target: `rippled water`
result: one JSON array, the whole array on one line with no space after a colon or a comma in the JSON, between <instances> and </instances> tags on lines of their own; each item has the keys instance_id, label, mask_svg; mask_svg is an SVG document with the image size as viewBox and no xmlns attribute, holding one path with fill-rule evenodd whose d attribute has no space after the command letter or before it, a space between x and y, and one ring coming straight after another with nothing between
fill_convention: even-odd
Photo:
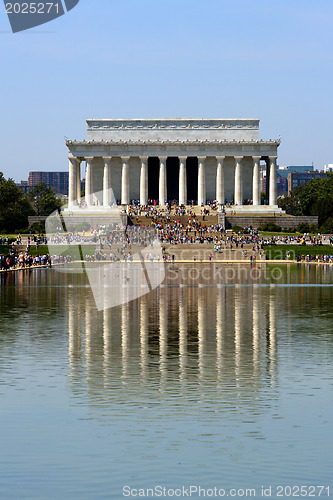
<instances>
[{"instance_id":1,"label":"rippled water","mask_svg":"<svg viewBox=\"0 0 333 500\"><path fill-rule=\"evenodd\" d=\"M205 488L255 488L257 497L262 496L260 488L273 486L271 498L276 498L276 486L299 485L330 486L332 496L333 444L333 322L333 269L327 266L283 266L275 268L262 264L260 275L246 273L216 274L214 265L195 268L190 265L171 267L163 286L128 304L98 312L85 276L62 275L54 270L36 270L1 276L0 377L1 410L0 499L76 499L123 498L123 486L134 488L153 488L157 485L173 488L195 485Z\"/></svg>"}]
</instances>

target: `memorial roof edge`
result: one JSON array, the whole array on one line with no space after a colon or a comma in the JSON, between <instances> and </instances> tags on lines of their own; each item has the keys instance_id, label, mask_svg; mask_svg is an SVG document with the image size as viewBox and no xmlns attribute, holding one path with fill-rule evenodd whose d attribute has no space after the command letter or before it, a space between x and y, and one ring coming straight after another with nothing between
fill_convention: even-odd
<instances>
[{"instance_id":1,"label":"memorial roof edge","mask_svg":"<svg viewBox=\"0 0 333 500\"><path fill-rule=\"evenodd\" d=\"M260 119L255 117L241 118L200 118L188 117L190 118L182 117L165 117L167 118L159 117L154 118L87 118L86 121L172 121L177 120L182 121L224 121L222 120L231 121L260 121Z\"/></svg>"},{"instance_id":2,"label":"memorial roof edge","mask_svg":"<svg viewBox=\"0 0 333 500\"><path fill-rule=\"evenodd\" d=\"M281 143L281 139L275 139L265 140L261 139L257 140L194 140L190 141L182 140L166 140L162 141L154 140L118 140L106 140L108 141L100 140L85 140L81 141L73 140L66 140L66 146L76 145L108 146L123 145L140 146L147 145L151 146L172 145L177 145L181 144L190 145L198 145L202 144L207 145L216 145L220 144L226 146L230 145L233 146L238 144L243 146L250 145L250 146L255 145L275 144L279 146Z\"/></svg>"}]
</instances>

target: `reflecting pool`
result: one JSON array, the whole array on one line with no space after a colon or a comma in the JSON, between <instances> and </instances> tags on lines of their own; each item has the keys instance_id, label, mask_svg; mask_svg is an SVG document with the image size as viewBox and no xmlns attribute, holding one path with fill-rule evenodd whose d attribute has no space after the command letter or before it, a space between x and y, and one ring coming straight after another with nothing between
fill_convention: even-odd
<instances>
[{"instance_id":1,"label":"reflecting pool","mask_svg":"<svg viewBox=\"0 0 333 500\"><path fill-rule=\"evenodd\" d=\"M332 496L333 444L333 310L333 267L306 264L274 267L264 264L259 268L242 271L237 266L220 269L215 265L185 265L169 266L164 284L150 293L119 307L98 311L86 275L60 274L54 269L29 270L0 276L1 323L0 328L0 386L1 408L0 499L120 499L136 493L158 496L164 486L164 495L198 498L204 496L232 496L236 498L247 496L278 498L282 496Z\"/></svg>"}]
</instances>

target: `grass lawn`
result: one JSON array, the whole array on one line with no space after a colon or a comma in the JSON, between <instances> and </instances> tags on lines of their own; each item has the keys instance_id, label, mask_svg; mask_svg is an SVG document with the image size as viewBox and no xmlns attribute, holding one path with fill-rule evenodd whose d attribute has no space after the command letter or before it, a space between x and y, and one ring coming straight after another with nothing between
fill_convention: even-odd
<instances>
[{"instance_id":1,"label":"grass lawn","mask_svg":"<svg viewBox=\"0 0 333 500\"><path fill-rule=\"evenodd\" d=\"M282 237L286 236L297 237L301 237L305 234L303 233L295 232L297 233L291 232L273 232L263 231L259 231L259 235L262 236L268 236L272 237L274 236L278 237L278 236ZM318 235L318 231L317 233L309 233L310 236L316 236Z\"/></svg>"},{"instance_id":2,"label":"grass lawn","mask_svg":"<svg viewBox=\"0 0 333 500\"><path fill-rule=\"evenodd\" d=\"M33 238L35 235L37 238L38 234L39 233L35 233L29 234L31 233L25 233L21 232L21 233L0 233L0 236L3 238L7 236L8 238L16 241L17 238L19 234L21 235L21 238L27 239L30 235L30 238Z\"/></svg>"},{"instance_id":3,"label":"grass lawn","mask_svg":"<svg viewBox=\"0 0 333 500\"><path fill-rule=\"evenodd\" d=\"M8 255L9 253L9 249L11 249L11 245L2 245L1 243L0 248L0 254Z\"/></svg>"},{"instance_id":4,"label":"grass lawn","mask_svg":"<svg viewBox=\"0 0 333 500\"><path fill-rule=\"evenodd\" d=\"M36 252L36 248L34 244L33 246L30 247L30 255L43 255L49 253L48 250L48 246L43 245L39 246L38 250ZM9 251L12 247L12 245L0 245L0 254L8 255ZM25 247L19 247L16 245L14 245L14 248L20 251L24 251L25 253Z\"/></svg>"},{"instance_id":5,"label":"grass lawn","mask_svg":"<svg viewBox=\"0 0 333 500\"><path fill-rule=\"evenodd\" d=\"M90 255L95 254L96 246L92 245L80 246L80 249L78 246L66 246L52 246L51 253L53 255L61 255L61 254L66 256L70 255L74 260L80 258L80 250L81 247L83 257L86 255ZM40 255L44 255L50 253L48 245L40 245L37 250L34 244L30 248L29 254L33 256ZM0 254L8 255L11 245L0 245ZM25 248L21 250L25 252Z\"/></svg>"},{"instance_id":6,"label":"grass lawn","mask_svg":"<svg viewBox=\"0 0 333 500\"><path fill-rule=\"evenodd\" d=\"M333 255L333 245L319 245L315 246L307 245L287 245L281 244L283 245L272 245L274 246L266 245L264 247L268 260L282 260L286 259L286 252L289 251L291 260L295 260L297 254L300 255L314 255L312 256L321 255Z\"/></svg>"}]
</instances>

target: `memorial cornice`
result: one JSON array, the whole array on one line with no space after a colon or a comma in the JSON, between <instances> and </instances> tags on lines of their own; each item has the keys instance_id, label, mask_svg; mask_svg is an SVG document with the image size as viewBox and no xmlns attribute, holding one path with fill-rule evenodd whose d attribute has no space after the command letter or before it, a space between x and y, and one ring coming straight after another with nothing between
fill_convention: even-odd
<instances>
[{"instance_id":1,"label":"memorial cornice","mask_svg":"<svg viewBox=\"0 0 333 500\"><path fill-rule=\"evenodd\" d=\"M242 146L265 145L274 145L279 146L281 142L279 138L278 140L258 140L254 141L238 140L231 141L225 140L197 140L193 141L177 140L169 140L161 141L147 140L143 141L139 140L133 141L122 141L124 140L112 141L66 141L67 147L74 146L149 146L170 146L189 145L193 146L204 145L211 145L215 146L220 144L225 146L229 145L233 146L238 145Z\"/></svg>"},{"instance_id":2,"label":"memorial cornice","mask_svg":"<svg viewBox=\"0 0 333 500\"><path fill-rule=\"evenodd\" d=\"M69 150L69 153L81 160L86 157L103 157L107 156L118 157L126 156L133 157L138 157L142 156L155 157L164 156L168 157L195 156L244 156L249 157L257 155L264 157L277 155L277 149L280 144L280 140L271 140L267 141L261 140L250 141L240 140L229 141L223 140L191 140L193 141L169 140L164 141L156 140L147 140L125 141L120 140L112 141L105 141L67 141L66 144Z\"/></svg>"},{"instance_id":3,"label":"memorial cornice","mask_svg":"<svg viewBox=\"0 0 333 500\"><path fill-rule=\"evenodd\" d=\"M86 119L88 131L135 130L222 130L226 130L230 129L239 130L257 130L259 127L259 119L255 118L225 119L209 119L199 118L195 119L185 118L159 118L154 119Z\"/></svg>"}]
</instances>

